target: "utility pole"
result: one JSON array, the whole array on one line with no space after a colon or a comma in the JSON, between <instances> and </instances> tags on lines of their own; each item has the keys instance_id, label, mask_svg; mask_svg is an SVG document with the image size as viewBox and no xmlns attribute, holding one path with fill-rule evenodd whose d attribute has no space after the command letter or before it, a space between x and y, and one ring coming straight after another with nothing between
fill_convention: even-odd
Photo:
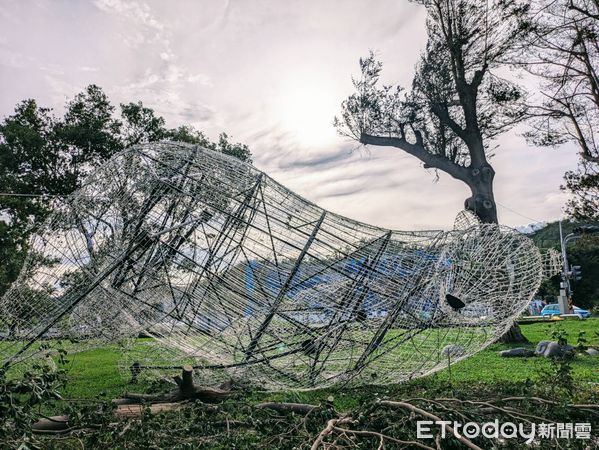
<instances>
[{"instance_id":1,"label":"utility pole","mask_svg":"<svg viewBox=\"0 0 599 450\"><path fill-rule=\"evenodd\" d=\"M570 281L572 278L576 281L581 279L581 267L576 265L570 267L567 257L567 247L568 243L580 239L583 235L599 233L599 226L593 225L584 225L576 227L573 232L563 237L562 222L560 219L559 223L560 243L563 263L560 286L560 294L558 298L558 303L560 307L560 314L570 314L570 306L568 301L572 293Z\"/></svg>"},{"instance_id":2,"label":"utility pole","mask_svg":"<svg viewBox=\"0 0 599 450\"><path fill-rule=\"evenodd\" d=\"M560 309L560 315L569 314L569 307L568 300L571 293L571 288L569 280L569 267L567 258L566 243L563 236L562 222L560 219L559 224L560 242L562 257L563 265L562 269L560 285L560 293L558 297L558 302Z\"/></svg>"}]
</instances>

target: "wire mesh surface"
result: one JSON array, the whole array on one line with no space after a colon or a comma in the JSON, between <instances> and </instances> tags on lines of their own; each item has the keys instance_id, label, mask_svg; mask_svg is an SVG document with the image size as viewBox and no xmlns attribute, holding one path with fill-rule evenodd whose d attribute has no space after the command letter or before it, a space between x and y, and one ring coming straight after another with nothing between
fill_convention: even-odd
<instances>
[{"instance_id":1,"label":"wire mesh surface","mask_svg":"<svg viewBox=\"0 0 599 450\"><path fill-rule=\"evenodd\" d=\"M146 375L193 363L198 377L213 381L233 377L271 388L313 388L339 383L388 383L420 376L477 352L503 334L535 294L544 272L541 255L530 239L506 227L479 224L470 213L460 214L452 231L392 231L357 222L325 210L304 199L248 164L197 146L165 142L132 147L114 157L88 178L83 186L56 210L31 243L31 255L19 279L0 302L0 355L6 367L39 353L39 343L56 336L78 339L78 349L117 342L124 343L121 368L127 374L133 365ZM137 340L138 333L146 332L152 340Z\"/></svg>"}]
</instances>

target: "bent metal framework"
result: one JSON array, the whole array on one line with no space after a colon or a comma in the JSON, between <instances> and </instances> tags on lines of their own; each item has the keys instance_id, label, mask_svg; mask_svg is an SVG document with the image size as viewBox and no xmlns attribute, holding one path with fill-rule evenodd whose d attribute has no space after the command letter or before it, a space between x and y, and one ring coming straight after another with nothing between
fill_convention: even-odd
<instances>
[{"instance_id":1,"label":"bent metal framework","mask_svg":"<svg viewBox=\"0 0 599 450\"><path fill-rule=\"evenodd\" d=\"M502 335L531 300L544 275L556 272L559 261L553 253L545 261L531 240L508 227L479 224L471 213L461 212L452 231L393 231L361 223L322 209L279 184L264 173L237 159L193 145L165 142L135 146L118 154L89 176L81 188L59 206L31 242L31 254L17 282L0 301L0 356L5 368L35 358L51 337L77 339L77 350L114 343L122 346L121 368L125 374L133 367L146 376L192 364L199 380L238 378L272 389L320 387L338 383L373 384L396 382L424 375L477 352ZM142 332L153 339L136 339Z\"/></svg>"}]
</instances>

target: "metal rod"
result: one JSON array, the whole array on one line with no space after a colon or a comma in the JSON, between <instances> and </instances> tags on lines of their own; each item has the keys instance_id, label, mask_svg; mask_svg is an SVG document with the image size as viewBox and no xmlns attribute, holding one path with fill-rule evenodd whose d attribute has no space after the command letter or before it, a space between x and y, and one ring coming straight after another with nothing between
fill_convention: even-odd
<instances>
[{"instance_id":1,"label":"metal rod","mask_svg":"<svg viewBox=\"0 0 599 450\"><path fill-rule=\"evenodd\" d=\"M293 268L284 284L280 290L273 304L269 313L258 329L257 333L250 343L246 351L246 360L252 357L254 350L273 318L296 274L302 262L314 240L323 222L327 212L323 212L295 263Z\"/></svg>"}]
</instances>

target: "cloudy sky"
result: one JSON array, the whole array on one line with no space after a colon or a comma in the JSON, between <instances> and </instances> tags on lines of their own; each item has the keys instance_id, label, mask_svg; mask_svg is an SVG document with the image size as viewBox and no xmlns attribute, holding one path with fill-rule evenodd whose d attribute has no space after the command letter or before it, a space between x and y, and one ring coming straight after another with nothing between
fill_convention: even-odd
<instances>
[{"instance_id":1,"label":"cloudy sky","mask_svg":"<svg viewBox=\"0 0 599 450\"><path fill-rule=\"evenodd\" d=\"M102 86L114 103L141 100L166 118L169 127L190 123L214 138L224 130L236 141L247 143L253 152L255 165L298 193L328 209L376 225L399 229L448 228L468 195L468 189L446 175L435 183L433 173L425 171L418 161L396 149L371 147L365 149L337 135L331 123L343 99L352 92L351 75L358 72L357 60L372 48L385 63L384 81L410 86L415 63L426 41L424 9L405 0L332 0L326 1L226 0L129 1L125 0L0 0L0 117L10 114L18 101L30 97L60 113L66 101L91 82ZM565 198L559 189L564 171L575 168L577 156L572 148L540 149L528 146L516 131L502 137L493 162L496 172L496 194L501 222L513 226L560 217Z\"/></svg>"}]
</instances>

